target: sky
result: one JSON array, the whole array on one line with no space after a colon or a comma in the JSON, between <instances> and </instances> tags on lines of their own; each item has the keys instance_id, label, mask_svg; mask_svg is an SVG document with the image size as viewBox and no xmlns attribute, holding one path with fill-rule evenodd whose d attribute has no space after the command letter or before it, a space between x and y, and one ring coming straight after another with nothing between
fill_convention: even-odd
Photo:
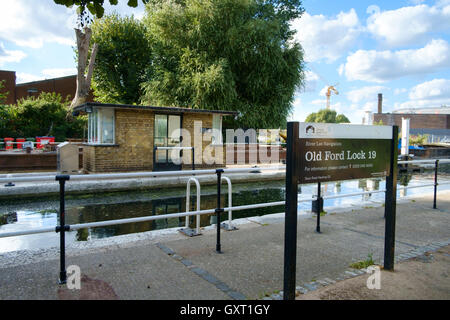
<instances>
[{"instance_id":1,"label":"sky","mask_svg":"<svg viewBox=\"0 0 450 320\"><path fill-rule=\"evenodd\" d=\"M305 86L295 92L293 112L289 121L303 121L310 114L326 107L325 89L330 85L334 85L340 94L331 94L331 108L346 115L352 123L361 123L366 110L376 112L378 93L383 93L383 112L390 112L403 108L436 107L450 104L450 0L399 0L395 1L303 0L305 11L302 17L291 24L296 31L295 39L304 47L306 75ZM74 55L75 37L73 29L76 24L75 11L56 4L51 0L0 0L0 70L16 71L18 83L75 74L76 68ZM118 7L107 4L106 13L116 11L123 15L133 15L139 19L144 15L144 6L140 3L138 8L128 8L125 1L119 1Z\"/></svg>"}]
</instances>

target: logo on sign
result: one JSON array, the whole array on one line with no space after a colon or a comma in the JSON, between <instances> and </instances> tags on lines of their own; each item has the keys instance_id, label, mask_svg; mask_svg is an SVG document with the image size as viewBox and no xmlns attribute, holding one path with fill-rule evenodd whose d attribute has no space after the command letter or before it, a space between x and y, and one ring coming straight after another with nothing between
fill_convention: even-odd
<instances>
[{"instance_id":1,"label":"logo on sign","mask_svg":"<svg viewBox=\"0 0 450 320\"><path fill-rule=\"evenodd\" d=\"M316 126L310 125L308 125L305 129L305 135L306 137L319 136L324 136L328 134L328 130L325 127L321 128Z\"/></svg>"},{"instance_id":2,"label":"logo on sign","mask_svg":"<svg viewBox=\"0 0 450 320\"><path fill-rule=\"evenodd\" d=\"M315 128L311 125L310 125L306 127L306 134L309 134L307 135L315 133Z\"/></svg>"}]
</instances>

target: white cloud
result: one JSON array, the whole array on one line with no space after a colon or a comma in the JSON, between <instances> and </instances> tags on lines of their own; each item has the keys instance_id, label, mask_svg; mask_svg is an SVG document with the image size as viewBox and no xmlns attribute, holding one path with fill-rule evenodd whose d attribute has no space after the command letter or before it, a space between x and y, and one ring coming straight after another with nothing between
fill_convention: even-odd
<instances>
[{"instance_id":1,"label":"white cloud","mask_svg":"<svg viewBox=\"0 0 450 320\"><path fill-rule=\"evenodd\" d=\"M71 75L75 75L77 71L76 68L56 68L52 69L45 69L41 71L41 74L34 74L19 72L16 75L17 79L17 83L23 83L37 81L45 79L49 79L67 76Z\"/></svg>"},{"instance_id":2,"label":"white cloud","mask_svg":"<svg viewBox=\"0 0 450 320\"><path fill-rule=\"evenodd\" d=\"M348 12L341 12L334 18L329 18L323 15L310 15L306 12L301 18L293 22L292 27L297 31L296 40L300 42L305 52L305 60L309 62L316 61L324 59L328 62L332 62L348 52L362 30L358 17L354 9L352 9Z\"/></svg>"},{"instance_id":3,"label":"white cloud","mask_svg":"<svg viewBox=\"0 0 450 320\"><path fill-rule=\"evenodd\" d=\"M315 73L312 71L309 70L305 71L305 83L304 88L300 91L303 92L312 92L316 91L317 83L318 79L319 81L319 76Z\"/></svg>"},{"instance_id":4,"label":"white cloud","mask_svg":"<svg viewBox=\"0 0 450 320\"><path fill-rule=\"evenodd\" d=\"M321 107L326 108L326 99L318 99L311 101L311 104L318 106L323 106Z\"/></svg>"},{"instance_id":5,"label":"white cloud","mask_svg":"<svg viewBox=\"0 0 450 320\"><path fill-rule=\"evenodd\" d=\"M419 100L428 99L432 100L445 98L444 99L450 98L450 80L446 79L436 79L429 81L425 82L413 87L409 94L409 98L413 100Z\"/></svg>"},{"instance_id":6,"label":"white cloud","mask_svg":"<svg viewBox=\"0 0 450 320\"><path fill-rule=\"evenodd\" d=\"M62 5L57 5L52 1L16 0L12 1L0 1L0 39L8 41L20 46L24 46L34 48L38 48L42 47L44 43L55 43L67 45L74 45L75 38L73 29L76 17L74 9L68 9Z\"/></svg>"},{"instance_id":7,"label":"white cloud","mask_svg":"<svg viewBox=\"0 0 450 320\"><path fill-rule=\"evenodd\" d=\"M42 70L42 75L46 78L55 78L62 77L66 76L73 75L77 74L77 69L75 68L57 68L53 69L46 69Z\"/></svg>"},{"instance_id":8,"label":"white cloud","mask_svg":"<svg viewBox=\"0 0 450 320\"><path fill-rule=\"evenodd\" d=\"M366 86L356 89L352 90L346 93L348 100L349 100L354 103L358 103L362 101L369 100L376 100L378 95L378 93L383 93L383 91L389 90L389 88L382 86Z\"/></svg>"},{"instance_id":9,"label":"white cloud","mask_svg":"<svg viewBox=\"0 0 450 320\"><path fill-rule=\"evenodd\" d=\"M54 43L71 46L75 46L75 34L73 29L77 26L77 22L76 5L72 8L68 8L62 5L55 4L53 0L2 0L0 3L0 40L11 42L19 46L23 46L33 48L40 48L46 43ZM129 15L133 14L136 18L141 19L145 12L143 4L139 2L138 8L132 8L127 6L126 1L119 1L118 6L111 6L107 0L105 3L105 15L114 11L118 12L122 15Z\"/></svg>"},{"instance_id":10,"label":"white cloud","mask_svg":"<svg viewBox=\"0 0 450 320\"><path fill-rule=\"evenodd\" d=\"M444 4L430 7L422 3L421 5L402 7L398 9L385 11L381 12L377 6L370 6L369 8L372 13L367 20L367 30L371 33L378 39L380 39L390 46L398 46L414 44L427 41L432 37L434 32L444 32L449 33L450 29L450 4L446 5Z\"/></svg>"},{"instance_id":11,"label":"white cloud","mask_svg":"<svg viewBox=\"0 0 450 320\"><path fill-rule=\"evenodd\" d=\"M394 94L397 95L404 93L408 91L406 88L397 88L395 89L394 90Z\"/></svg>"},{"instance_id":12,"label":"white cloud","mask_svg":"<svg viewBox=\"0 0 450 320\"><path fill-rule=\"evenodd\" d=\"M108 1L105 1L105 15L110 14L114 12L118 12L121 16L129 16L133 15L136 19L140 20L144 17L145 13L145 7L141 1L138 1L138 7L134 8L127 5L127 1L119 1L117 5L110 5Z\"/></svg>"},{"instance_id":13,"label":"white cloud","mask_svg":"<svg viewBox=\"0 0 450 320\"><path fill-rule=\"evenodd\" d=\"M439 107L442 105L450 105L450 79L434 79L430 81L424 82L413 87L409 92L408 96L410 100L402 103L398 103L394 106L397 108L403 108L426 107Z\"/></svg>"},{"instance_id":14,"label":"white cloud","mask_svg":"<svg viewBox=\"0 0 450 320\"><path fill-rule=\"evenodd\" d=\"M6 50L3 45L4 44L0 43L0 67L1 67L6 63L16 62L17 63L21 61L22 59L26 57L26 55L23 51L17 50Z\"/></svg>"},{"instance_id":15,"label":"white cloud","mask_svg":"<svg viewBox=\"0 0 450 320\"><path fill-rule=\"evenodd\" d=\"M347 80L358 80L369 81L380 83L397 78L414 75L430 73L450 67L450 46L445 40L440 39L429 42L424 48L416 49L393 51L359 50L348 56L344 68Z\"/></svg>"},{"instance_id":16,"label":"white cloud","mask_svg":"<svg viewBox=\"0 0 450 320\"><path fill-rule=\"evenodd\" d=\"M42 77L37 75L27 73L19 72L17 73L16 74L16 82L17 84L31 82L35 81L42 80Z\"/></svg>"}]
</instances>

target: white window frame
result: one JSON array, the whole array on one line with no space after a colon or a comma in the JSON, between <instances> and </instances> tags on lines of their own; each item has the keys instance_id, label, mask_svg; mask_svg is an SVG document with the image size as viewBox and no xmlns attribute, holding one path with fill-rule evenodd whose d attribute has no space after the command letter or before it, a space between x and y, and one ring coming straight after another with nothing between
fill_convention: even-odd
<instances>
[{"instance_id":1,"label":"white window frame","mask_svg":"<svg viewBox=\"0 0 450 320\"><path fill-rule=\"evenodd\" d=\"M88 114L88 144L95 145L115 145L115 109L97 108L93 108L92 112ZM113 119L112 120L112 135L113 141L106 143L102 142L103 138L102 132L103 122L103 112L112 112Z\"/></svg>"}]
</instances>

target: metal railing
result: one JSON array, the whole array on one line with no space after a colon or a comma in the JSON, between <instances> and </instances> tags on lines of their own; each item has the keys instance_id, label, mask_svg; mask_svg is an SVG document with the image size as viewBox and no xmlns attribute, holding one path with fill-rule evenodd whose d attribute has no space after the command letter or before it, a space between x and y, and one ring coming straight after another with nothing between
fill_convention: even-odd
<instances>
[{"instance_id":1,"label":"metal railing","mask_svg":"<svg viewBox=\"0 0 450 320\"><path fill-rule=\"evenodd\" d=\"M221 175L225 173L236 173L253 172L256 170L276 170L285 169L284 165L276 167L241 168L225 169L213 169L159 172L102 174L84 175L28 176L26 177L22 176L14 177L14 182L29 182L50 180L50 179L58 181L60 188L59 192L60 198L59 225L55 227L38 228L30 230L7 232L0 233L0 238L52 232L60 232L60 283L66 283L65 256L65 232L87 228L100 227L131 223L143 222L162 219L197 216L197 232L199 232L199 215L210 214L216 213L217 217L217 233L216 252L221 253L220 232L221 224L220 219L220 215L225 212L230 213L236 211L286 205L284 201L280 201L237 206L233 207L231 199L231 180L227 177ZM213 209L200 210L199 201L197 197L197 211L189 211L188 205L185 212L183 212L161 215L122 219L111 220L70 225L65 225L65 185L67 181L93 180L111 178L121 179L128 178L158 177L167 176L193 175L194 174L217 174L217 207ZM405 189L423 187L434 186L434 195L433 208L436 209L436 194L438 185L450 184L450 182L438 184L437 177L438 167L439 163L450 163L450 159L434 160L419 160L420 163L431 162L435 163L435 175L434 183L420 186L400 187ZM385 192L387 190L375 190L370 191L336 195L321 196L320 193L310 199L298 199L298 202L308 202L316 200L327 199L346 197ZM228 208L221 208L221 186L223 179L228 183L229 198ZM5 182L10 182L12 177L0 178L0 183ZM318 205L315 213L320 217L321 210L321 206ZM399 163L418 163L418 161L399 161ZM198 183L197 188L197 196L200 197L200 186ZM231 227L231 215L229 215L229 227ZM318 217L318 229L320 221ZM233 228L229 228L226 230L233 230Z\"/></svg>"}]
</instances>

